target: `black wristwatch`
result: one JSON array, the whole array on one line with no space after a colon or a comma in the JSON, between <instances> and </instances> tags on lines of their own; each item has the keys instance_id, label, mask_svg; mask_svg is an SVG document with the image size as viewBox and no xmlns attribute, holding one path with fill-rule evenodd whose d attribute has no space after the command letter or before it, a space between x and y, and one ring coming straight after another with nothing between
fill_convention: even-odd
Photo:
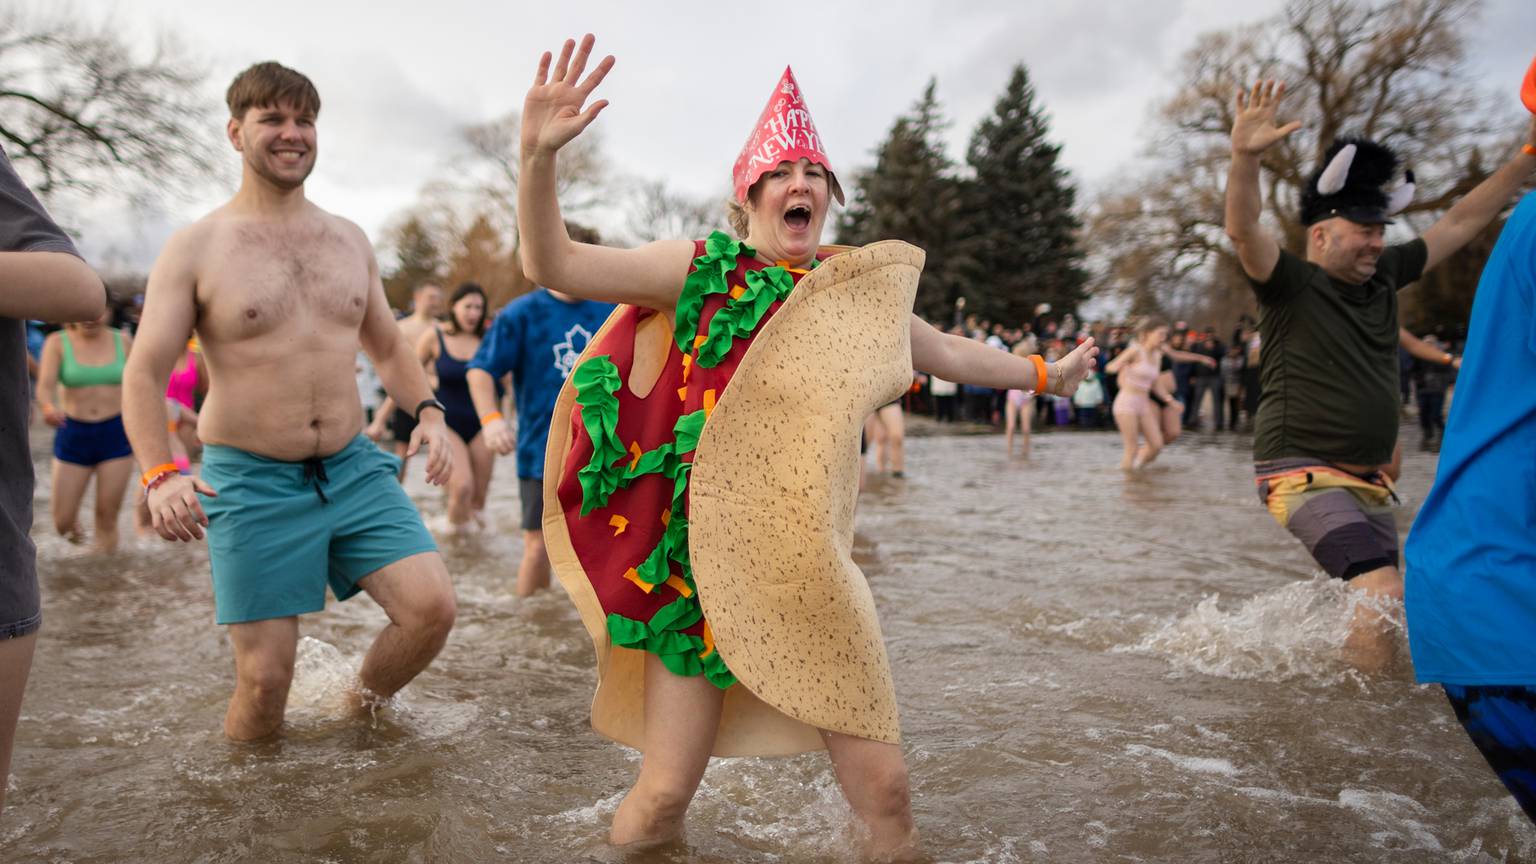
<instances>
[{"instance_id":1,"label":"black wristwatch","mask_svg":"<svg viewBox=\"0 0 1536 864\"><path fill-rule=\"evenodd\" d=\"M416 421L419 422L421 413L424 409L430 408L434 408L440 411L446 418L446 407L437 398L429 398L424 400L416 406L414 413Z\"/></svg>"}]
</instances>

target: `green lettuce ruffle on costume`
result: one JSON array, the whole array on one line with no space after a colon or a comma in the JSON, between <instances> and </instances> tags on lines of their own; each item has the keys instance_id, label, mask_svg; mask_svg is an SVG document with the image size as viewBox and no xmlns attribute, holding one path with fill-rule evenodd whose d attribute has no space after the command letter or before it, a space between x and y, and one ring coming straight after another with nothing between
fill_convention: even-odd
<instances>
[{"instance_id":1,"label":"green lettuce ruffle on costume","mask_svg":"<svg viewBox=\"0 0 1536 864\"><path fill-rule=\"evenodd\" d=\"M607 625L610 637L615 645L647 651L658 655L669 670L678 675L698 675L703 673L703 665L698 655L704 648L703 639L681 632L697 623L703 615L695 595L692 599L682 597L656 611L649 622L641 622L613 613L607 615Z\"/></svg>"},{"instance_id":2,"label":"green lettuce ruffle on costume","mask_svg":"<svg viewBox=\"0 0 1536 864\"><path fill-rule=\"evenodd\" d=\"M619 488L618 475L609 469L627 454L616 434L618 403L615 394L622 383L617 368L607 355L594 356L576 368L571 379L576 392L575 402L582 407L582 423L593 445L594 451L589 463L578 470L578 479L583 491L581 515L585 516L593 510L605 505L614 491Z\"/></svg>"},{"instance_id":3,"label":"green lettuce ruffle on costume","mask_svg":"<svg viewBox=\"0 0 1536 864\"><path fill-rule=\"evenodd\" d=\"M784 300L794 288L793 277L782 267L776 266L746 273L744 291L740 297L733 298L712 317L706 339L697 349L697 361L702 368L716 367L729 352L737 339L748 337L754 332L773 303Z\"/></svg>"},{"instance_id":4,"label":"green lettuce ruffle on costume","mask_svg":"<svg viewBox=\"0 0 1536 864\"><path fill-rule=\"evenodd\" d=\"M695 598L681 598L656 612L649 623L637 621L611 612L607 617L607 626L610 638L614 644L656 654L668 670L679 676L704 676L713 685L723 690L735 684L737 680L717 650L709 650L702 638L681 632L698 621L702 614L695 594Z\"/></svg>"},{"instance_id":5,"label":"green lettuce ruffle on costume","mask_svg":"<svg viewBox=\"0 0 1536 864\"><path fill-rule=\"evenodd\" d=\"M727 689L737 683L737 679L728 667L718 650L712 650L708 655L701 658L702 673L713 685L722 690ZM699 640L701 647L703 640Z\"/></svg>"},{"instance_id":6,"label":"green lettuce ruffle on costume","mask_svg":"<svg viewBox=\"0 0 1536 864\"><path fill-rule=\"evenodd\" d=\"M705 254L693 260L694 269L687 276L675 310L674 337L679 350L686 354L692 351L692 344L706 294L729 293L728 277L736 268L739 255L754 256L755 250L719 231L714 231L705 241Z\"/></svg>"}]
</instances>

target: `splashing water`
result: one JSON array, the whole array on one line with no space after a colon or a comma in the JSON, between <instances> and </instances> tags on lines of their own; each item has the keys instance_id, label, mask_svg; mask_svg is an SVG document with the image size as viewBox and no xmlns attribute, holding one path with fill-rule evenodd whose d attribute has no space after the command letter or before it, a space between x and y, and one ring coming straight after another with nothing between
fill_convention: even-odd
<instances>
[{"instance_id":1,"label":"splashing water","mask_svg":"<svg viewBox=\"0 0 1536 864\"><path fill-rule=\"evenodd\" d=\"M290 691L288 705L288 720L301 722L344 718L350 711L349 694L358 687L357 674L353 664L335 645L305 635L298 643L293 682Z\"/></svg>"},{"instance_id":2,"label":"splashing water","mask_svg":"<svg viewBox=\"0 0 1536 864\"><path fill-rule=\"evenodd\" d=\"M1348 589L1342 581L1319 576L1308 581L1292 583L1251 597L1229 611L1221 608L1219 595L1206 595L1191 612L1169 623L1122 650L1163 655L1182 668L1219 677L1280 682L1303 677L1315 683L1333 683L1355 674L1340 658L1357 607L1365 606L1381 613L1397 640L1403 639L1402 604L1385 598L1370 598Z\"/></svg>"}]
</instances>

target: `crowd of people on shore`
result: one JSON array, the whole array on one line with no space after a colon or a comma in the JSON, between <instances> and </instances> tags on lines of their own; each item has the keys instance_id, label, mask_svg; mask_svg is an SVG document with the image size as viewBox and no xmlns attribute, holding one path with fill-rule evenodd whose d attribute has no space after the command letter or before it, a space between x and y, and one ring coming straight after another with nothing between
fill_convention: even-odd
<instances>
[{"instance_id":1,"label":"crowd of people on shore","mask_svg":"<svg viewBox=\"0 0 1536 864\"><path fill-rule=\"evenodd\" d=\"M1181 319L1168 324L1159 371L1167 394L1162 407L1177 419L1176 430L1250 431L1259 405L1262 340L1254 317L1244 314L1228 333L1213 323L1196 327ZM1113 361L1135 343L1138 326L1162 321L1155 316L1116 322L1100 320L1079 324L1071 313L1055 321L1042 303L1041 314L1013 329L972 315L948 330L1004 351L1057 357L1091 337L1102 348L1097 367L1071 396L1029 397L1028 426L1033 432L1053 427L1108 431L1118 426L1111 409L1122 385L1119 371L1109 371ZM1399 348L1400 387L1405 412L1412 408L1422 426L1421 447L1432 450L1443 433L1447 396L1454 387L1457 365L1442 361L1442 354L1458 358L1466 336L1455 328L1437 325L1426 328L1416 341L1434 353L1413 352L1405 345ZM1024 402L1006 390L959 384L919 374L901 404L906 413L930 416L938 423L966 422L1011 430Z\"/></svg>"}]
</instances>

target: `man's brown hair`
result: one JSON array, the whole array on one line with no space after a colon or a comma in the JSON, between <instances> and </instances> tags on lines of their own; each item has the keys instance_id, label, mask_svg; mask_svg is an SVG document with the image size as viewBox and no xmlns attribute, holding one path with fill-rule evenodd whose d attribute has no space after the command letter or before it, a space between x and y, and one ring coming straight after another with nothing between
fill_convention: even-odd
<instances>
[{"instance_id":1,"label":"man's brown hair","mask_svg":"<svg viewBox=\"0 0 1536 864\"><path fill-rule=\"evenodd\" d=\"M233 119L243 118L248 109L288 105L303 113L317 116L320 109L320 97L312 82L305 75L273 61L266 61L251 66L236 76L227 90L226 101Z\"/></svg>"}]
</instances>

